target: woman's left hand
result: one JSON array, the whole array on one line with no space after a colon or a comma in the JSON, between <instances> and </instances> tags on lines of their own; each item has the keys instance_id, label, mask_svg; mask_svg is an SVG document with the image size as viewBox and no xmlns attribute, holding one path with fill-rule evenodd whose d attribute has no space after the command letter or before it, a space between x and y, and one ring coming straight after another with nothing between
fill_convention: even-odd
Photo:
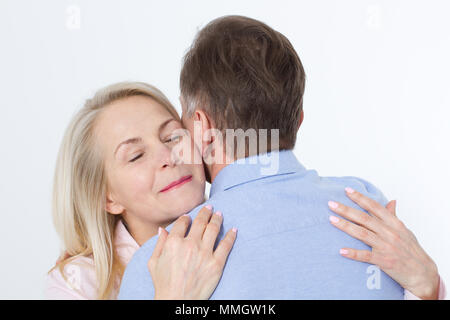
<instances>
[{"instance_id":1,"label":"woman's left hand","mask_svg":"<svg viewBox=\"0 0 450 320\"><path fill-rule=\"evenodd\" d=\"M345 257L355 260L365 262L376 265L404 288L408 290L421 299L438 299L439 277L437 266L420 245L412 232L397 218L395 210L396 200L388 202L386 207L350 188L346 188L346 195L358 205L370 213L370 215L364 212L333 201L328 202L330 209L345 219L333 216L329 216L331 223L338 228L353 237L362 241L372 247L372 251L347 248L342 248L340 253Z\"/></svg>"}]
</instances>

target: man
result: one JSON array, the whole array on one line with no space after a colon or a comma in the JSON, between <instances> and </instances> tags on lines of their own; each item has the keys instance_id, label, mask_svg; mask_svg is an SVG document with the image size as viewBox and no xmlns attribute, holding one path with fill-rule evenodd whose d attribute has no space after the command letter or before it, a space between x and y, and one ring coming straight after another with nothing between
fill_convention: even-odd
<instances>
[{"instance_id":1,"label":"man","mask_svg":"<svg viewBox=\"0 0 450 320\"><path fill-rule=\"evenodd\" d=\"M292 151L295 145L297 132L303 120L302 102L305 83L305 74L300 60L288 39L262 22L239 16L229 16L214 20L201 30L185 58L180 81L184 124L191 134L195 135L196 125L201 127L201 133L210 132L199 146L205 156L205 169L212 184L208 203L224 213L223 230L238 226L239 234L227 262L222 278L213 294L211 299L403 299L404 290L385 273L368 264L346 259L339 255L339 248L346 247L371 250L368 246L333 227L329 221L328 200L333 199L349 206L356 207L345 195L344 188L349 186L386 206L387 201L380 191L367 181L353 177L320 177L315 170L308 170L297 160ZM123 279L119 299L153 299L153 286L146 266L157 240L155 236L144 244L129 263ZM194 219L200 207L190 211Z\"/></svg>"}]
</instances>

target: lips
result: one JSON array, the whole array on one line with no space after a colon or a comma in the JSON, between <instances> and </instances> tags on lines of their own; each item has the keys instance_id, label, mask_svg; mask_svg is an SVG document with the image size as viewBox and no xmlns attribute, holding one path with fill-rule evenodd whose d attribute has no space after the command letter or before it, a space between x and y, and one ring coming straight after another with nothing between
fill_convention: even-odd
<instances>
[{"instance_id":1,"label":"lips","mask_svg":"<svg viewBox=\"0 0 450 320\"><path fill-rule=\"evenodd\" d=\"M175 181L174 181L159 191L161 192L166 192L173 189L178 187L192 180L192 175L186 175L179 179Z\"/></svg>"}]
</instances>

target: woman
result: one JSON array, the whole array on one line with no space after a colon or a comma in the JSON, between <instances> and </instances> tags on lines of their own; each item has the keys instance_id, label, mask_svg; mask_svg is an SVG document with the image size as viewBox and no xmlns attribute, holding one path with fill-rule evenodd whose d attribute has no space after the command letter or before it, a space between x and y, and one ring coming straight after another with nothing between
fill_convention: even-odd
<instances>
[{"instance_id":1,"label":"woman","mask_svg":"<svg viewBox=\"0 0 450 320\"><path fill-rule=\"evenodd\" d=\"M201 164L174 164L170 156L171 149L179 142L171 138L172 132L182 127L178 114L162 93L154 87L140 83L119 83L101 90L75 115L64 136L56 165L53 200L53 217L56 228L63 241L64 248L67 255L49 274L47 290L47 296L53 298L116 298L121 276L125 266L139 246L158 232L158 228L166 226L204 201L205 175ZM215 260L224 262L231 246L218 247L219 255L210 255L204 265L210 267L200 274L208 274ZM207 233L215 225L220 225L221 216L215 213L208 225L201 225L202 221L198 220L199 228L190 232ZM182 188L166 191L167 185L180 176L189 176L191 181ZM203 287L212 279L220 277L223 265L215 263L219 272L213 277L202 282ZM235 232L231 231L223 242L223 246L234 241ZM163 292L158 292L158 297L167 299ZM209 297L200 295L192 298L200 299ZM181 230L184 221L189 218L181 218ZM192 150L192 156L198 150ZM171 273L171 279L177 279Z\"/></svg>"},{"instance_id":2,"label":"woman","mask_svg":"<svg viewBox=\"0 0 450 320\"><path fill-rule=\"evenodd\" d=\"M116 299L124 268L134 253L145 241L159 233L160 238L148 266L155 286L155 299L208 299L214 290L221 276L226 259L236 238L236 229L230 230L214 251L213 247L222 221L221 213L212 214L212 208L204 207L193 222L188 234L189 217L183 215L204 201L205 176L202 165L192 160L200 154L194 143L190 143L191 150L180 155L191 159L173 159L171 151L184 139L191 139L183 134L173 137L173 132L182 132L182 126L177 112L163 94L152 86L141 83L118 83L103 89L96 93L75 116L66 131L58 156L55 174L53 201L53 215L56 228L62 239L66 254L49 273L47 281L47 298L89 299ZM418 278L415 270L391 271L390 275L406 288L413 287L408 281L419 278L428 280L435 267L431 259L427 260L426 253L415 250L413 255L424 267ZM347 230L348 226L339 221L336 225L353 236L358 237ZM169 235L163 228L177 220ZM381 208L373 207L368 211L375 215ZM357 222L356 213L348 217ZM411 246L412 238L408 238L407 244ZM350 258L362 260L350 254ZM346 211L344 206L337 207Z\"/></svg>"}]
</instances>

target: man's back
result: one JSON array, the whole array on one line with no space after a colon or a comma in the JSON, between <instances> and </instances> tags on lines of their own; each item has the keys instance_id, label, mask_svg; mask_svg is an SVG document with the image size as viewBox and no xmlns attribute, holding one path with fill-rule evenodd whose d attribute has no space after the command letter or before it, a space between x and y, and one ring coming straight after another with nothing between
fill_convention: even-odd
<instances>
[{"instance_id":1,"label":"man's back","mask_svg":"<svg viewBox=\"0 0 450 320\"><path fill-rule=\"evenodd\" d=\"M246 164L233 163L222 169L212 184L209 202L215 209L223 212L224 220L219 239L223 237L224 231L234 227L238 227L238 236L225 267L223 275L211 299L403 299L403 289L387 275L376 267L368 264L346 259L339 254L339 248L346 247L371 250L365 244L349 236L331 225L329 219L331 212L326 205L330 199L358 208L345 194L344 188L348 186L386 205L387 200L376 188L364 180L352 177L320 177L315 170L306 170L297 160L291 150L271 154L271 156L278 155L279 167L274 175L261 175L261 164L249 164L250 160L261 159L257 157L248 158ZM153 288L147 264L156 242L155 236L144 244L129 263L123 279L119 299L153 299ZM193 219L200 207L196 207L191 213Z\"/></svg>"}]
</instances>

